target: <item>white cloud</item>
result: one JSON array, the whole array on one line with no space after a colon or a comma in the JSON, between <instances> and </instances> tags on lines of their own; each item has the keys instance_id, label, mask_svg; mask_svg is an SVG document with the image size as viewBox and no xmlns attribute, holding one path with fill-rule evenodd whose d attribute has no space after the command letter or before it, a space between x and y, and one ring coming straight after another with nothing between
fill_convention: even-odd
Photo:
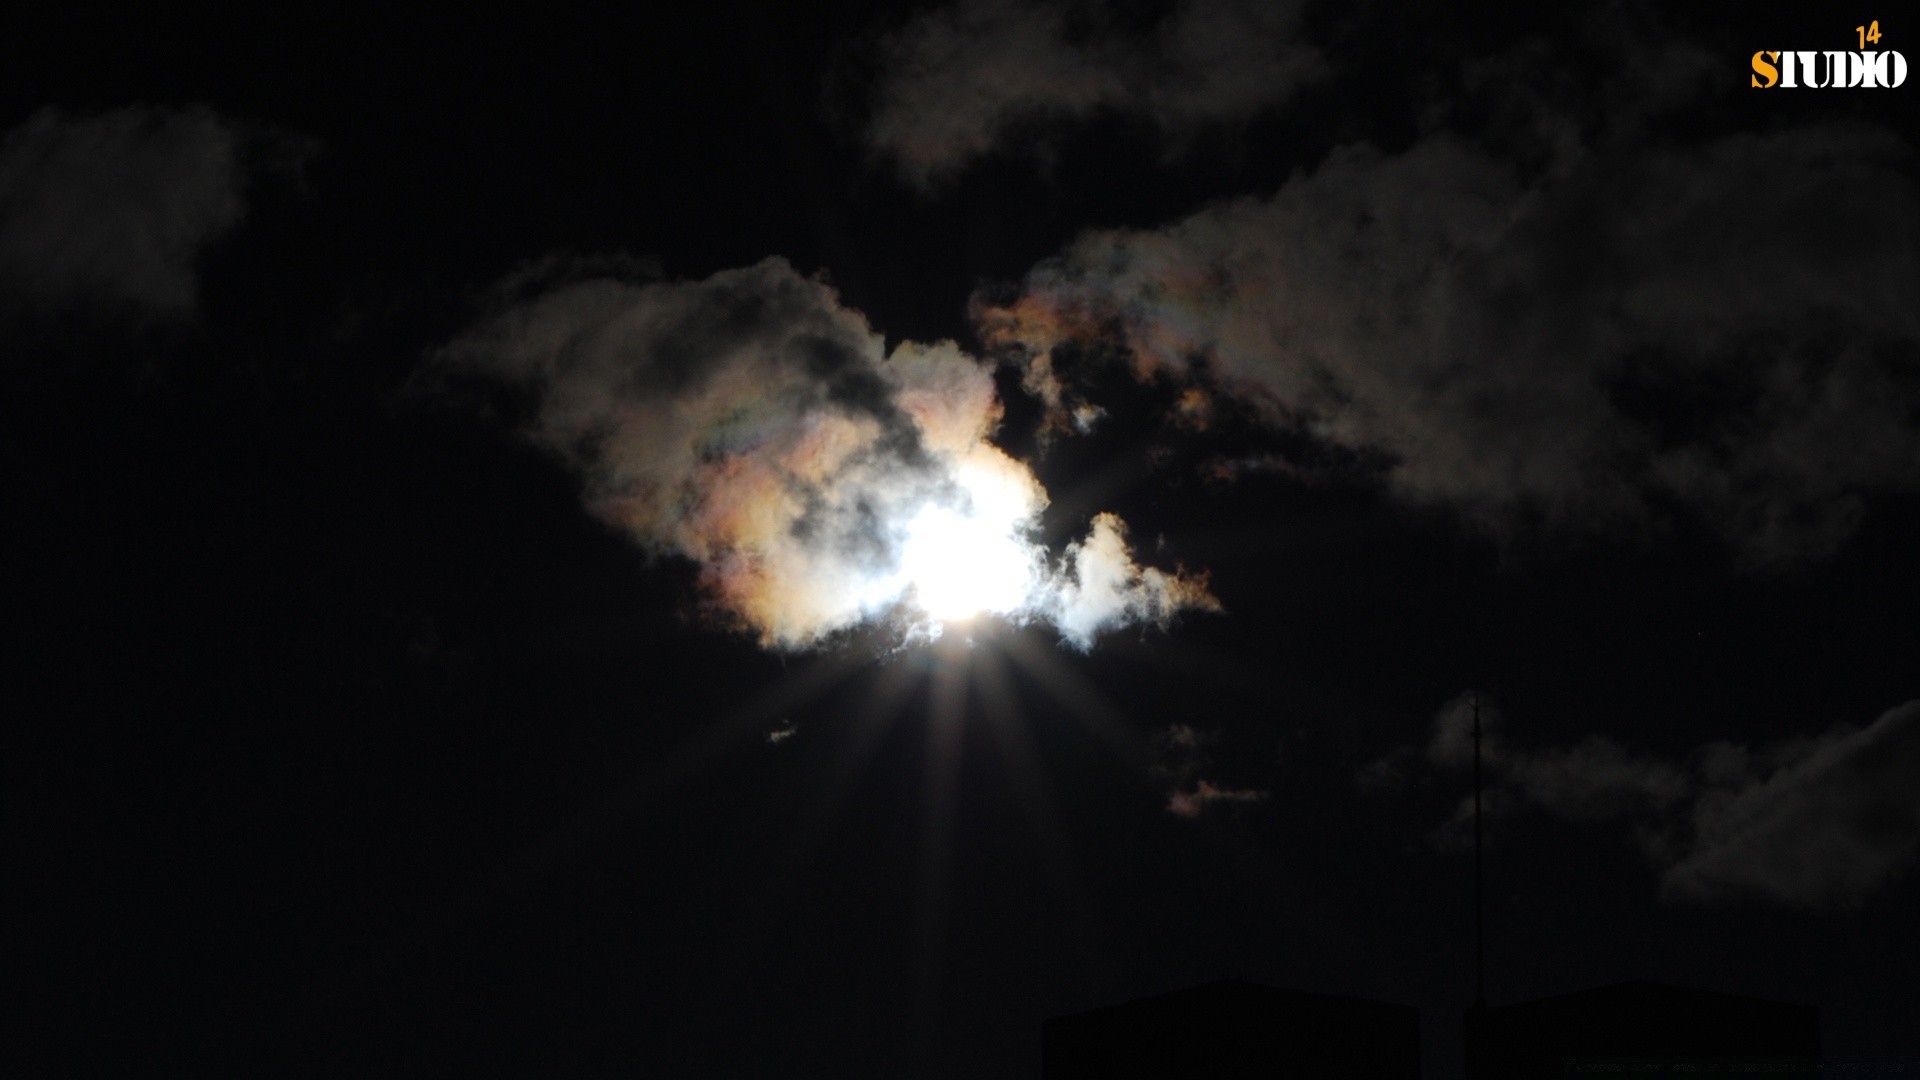
<instances>
[{"instance_id":1,"label":"white cloud","mask_svg":"<svg viewBox=\"0 0 1920 1080\"><path fill-rule=\"evenodd\" d=\"M533 441L564 458L584 477L588 507L654 553L696 562L709 611L775 649L804 649L841 630L911 610L932 621L969 617L975 605L990 615L1050 620L1071 642L1086 648L1099 632L1133 622L1165 623L1180 608L1217 608L1202 579L1138 566L1126 545L1119 519L1103 514L1056 571L1034 539L1047 496L1030 470L987 440L1002 414L989 367L950 343L902 343L889 353L862 315L842 306L830 287L776 258L697 281L636 283L604 276L553 287L488 319L441 352L434 371L478 375L529 395L523 429Z\"/></svg>"}]
</instances>

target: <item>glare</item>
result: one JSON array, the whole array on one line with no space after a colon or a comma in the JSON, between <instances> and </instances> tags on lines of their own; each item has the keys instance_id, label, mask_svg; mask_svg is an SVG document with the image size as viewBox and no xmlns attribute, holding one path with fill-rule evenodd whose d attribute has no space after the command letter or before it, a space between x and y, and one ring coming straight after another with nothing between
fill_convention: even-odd
<instances>
[{"instance_id":1,"label":"glare","mask_svg":"<svg viewBox=\"0 0 1920 1080\"><path fill-rule=\"evenodd\" d=\"M984 613L1011 614L1026 605L1037 581L1036 549L1021 535L1022 518L993 513L977 499L966 511L932 503L926 506L906 525L899 569L916 605L934 619L947 623L963 622Z\"/></svg>"}]
</instances>

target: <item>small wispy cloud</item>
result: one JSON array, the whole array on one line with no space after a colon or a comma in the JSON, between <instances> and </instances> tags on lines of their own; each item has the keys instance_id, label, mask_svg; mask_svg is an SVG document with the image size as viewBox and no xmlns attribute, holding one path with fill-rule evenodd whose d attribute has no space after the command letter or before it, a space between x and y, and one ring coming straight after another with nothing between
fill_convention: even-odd
<instances>
[{"instance_id":1,"label":"small wispy cloud","mask_svg":"<svg viewBox=\"0 0 1920 1080\"><path fill-rule=\"evenodd\" d=\"M1170 725L1154 734L1153 742L1156 758L1150 772L1169 785L1166 808L1171 814L1188 819L1197 818L1211 807L1223 804L1244 804L1262 801L1268 797L1268 791L1225 786L1200 774L1213 771L1214 765L1211 749L1219 740L1219 734L1183 722Z\"/></svg>"},{"instance_id":2,"label":"small wispy cloud","mask_svg":"<svg viewBox=\"0 0 1920 1080\"><path fill-rule=\"evenodd\" d=\"M1191 819L1197 817L1210 806L1221 803L1249 803L1261 801L1268 797L1268 793L1260 790L1219 788L1209 781L1201 780L1192 790L1176 790L1169 795L1167 809L1177 816Z\"/></svg>"}]
</instances>

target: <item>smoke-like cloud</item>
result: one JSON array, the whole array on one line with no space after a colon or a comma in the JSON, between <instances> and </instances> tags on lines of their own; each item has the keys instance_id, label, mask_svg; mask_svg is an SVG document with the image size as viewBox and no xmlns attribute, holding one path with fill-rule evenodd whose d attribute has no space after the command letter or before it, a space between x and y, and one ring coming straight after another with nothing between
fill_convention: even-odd
<instances>
[{"instance_id":1,"label":"smoke-like cloud","mask_svg":"<svg viewBox=\"0 0 1920 1080\"><path fill-rule=\"evenodd\" d=\"M1805 907L1844 907L1858 902L1912 865L1920 851L1920 700L1891 709L1865 728L1838 728L1811 740L1759 752L1728 744L1716 744L1703 755L1708 786L1692 807L1692 843L1663 876L1665 892L1674 898L1709 901L1748 896L1769 897Z\"/></svg>"},{"instance_id":2,"label":"smoke-like cloud","mask_svg":"<svg viewBox=\"0 0 1920 1080\"><path fill-rule=\"evenodd\" d=\"M1203 577L1139 567L1112 515L1097 517L1088 536L1055 560L1034 539L1047 496L1030 470L988 440L1002 414L989 367L949 343L902 343L890 352L860 314L844 307L828 285L774 258L691 282L640 282L602 276L556 287L501 312L441 351L438 371L476 374L524 389L531 398L524 432L582 474L588 507L651 551L694 561L709 611L773 648L803 649L844 628L909 612L925 627L982 612L1051 622L1071 642L1085 648L1099 633L1124 624L1164 623L1185 608L1217 609Z\"/></svg>"},{"instance_id":3,"label":"smoke-like cloud","mask_svg":"<svg viewBox=\"0 0 1920 1080\"><path fill-rule=\"evenodd\" d=\"M1572 821L1626 823L1660 870L1663 895L1670 900L1711 903L1752 898L1806 908L1844 908L1860 904L1908 869L1920 854L1920 700L1891 709L1866 727L1838 726L1816 736L1753 748L1720 741L1703 747L1685 763L1667 762L1628 750L1612 740L1592 735L1569 747L1535 749L1513 745L1504 737L1498 711L1482 707L1486 812L1495 822L1529 809ZM1437 714L1432 738L1422 752L1407 751L1363 768L1358 778L1363 788L1393 787L1416 759L1457 774L1472 763L1470 697L1462 695ZM1472 828L1472 801L1462 799L1438 836L1450 847L1460 842Z\"/></svg>"},{"instance_id":4,"label":"smoke-like cloud","mask_svg":"<svg viewBox=\"0 0 1920 1080\"><path fill-rule=\"evenodd\" d=\"M83 118L43 109L0 140L0 296L37 311L61 311L83 304L149 317L183 318L195 311L199 288L196 263L204 249L236 226L245 213L242 137L236 127L202 106L176 110L135 106Z\"/></svg>"},{"instance_id":5,"label":"smoke-like cloud","mask_svg":"<svg viewBox=\"0 0 1920 1080\"><path fill-rule=\"evenodd\" d=\"M1199 774L1213 770L1210 748L1217 740L1217 733L1202 730L1185 723L1176 723L1156 733L1153 742L1157 757L1150 773L1169 785L1166 810L1176 816L1191 819L1196 818L1213 806L1224 804L1246 804L1265 800L1269 794L1263 790L1223 786Z\"/></svg>"},{"instance_id":6,"label":"smoke-like cloud","mask_svg":"<svg viewBox=\"0 0 1920 1080\"><path fill-rule=\"evenodd\" d=\"M1481 704L1482 760L1506 796L1573 820L1592 821L1668 811L1692 794L1694 786L1684 771L1669 764L1639 755L1603 736L1589 735L1570 747L1531 750L1511 745L1506 738L1504 715L1491 703ZM1424 752L1431 765L1455 770L1472 766L1473 694L1454 699L1436 715L1433 735Z\"/></svg>"},{"instance_id":7,"label":"smoke-like cloud","mask_svg":"<svg viewBox=\"0 0 1920 1080\"><path fill-rule=\"evenodd\" d=\"M1209 807L1221 803L1247 803L1263 801L1267 796L1267 792L1251 789L1222 789L1203 778L1190 790L1175 790L1169 797L1167 810L1177 816L1187 818L1196 818Z\"/></svg>"},{"instance_id":8,"label":"smoke-like cloud","mask_svg":"<svg viewBox=\"0 0 1920 1080\"><path fill-rule=\"evenodd\" d=\"M868 144L891 161L904 179L925 189L1003 145L1015 132L1110 111L1145 117L1176 148L1211 126L1241 123L1284 99L1326 67L1318 53L1300 38L1301 4L1292 0L1183 0L1148 25L1139 25L1108 4L1093 2L1018 3L1011 0L961 0L912 20L881 43L880 76L867 132Z\"/></svg>"},{"instance_id":9,"label":"smoke-like cloud","mask_svg":"<svg viewBox=\"0 0 1920 1080\"><path fill-rule=\"evenodd\" d=\"M1750 565L1824 554L1851 536L1867 493L1920 490L1920 276L1920 196L1905 143L1876 129L1823 127L1724 137L1697 145L1594 149L1534 175L1466 139L1436 133L1395 154L1360 145L1343 147L1266 198L1238 198L1157 229L1093 231L1031 272L1018 298L975 305L982 337L1026 363L1027 384L1071 431L1099 400L1085 357L1122 353L1139 375L1189 382L1253 403L1270 422L1385 463L1391 490L1411 501L1444 505L1495 531L1534 521L1558 531L1640 533L1684 518L1706 524Z\"/></svg>"}]
</instances>

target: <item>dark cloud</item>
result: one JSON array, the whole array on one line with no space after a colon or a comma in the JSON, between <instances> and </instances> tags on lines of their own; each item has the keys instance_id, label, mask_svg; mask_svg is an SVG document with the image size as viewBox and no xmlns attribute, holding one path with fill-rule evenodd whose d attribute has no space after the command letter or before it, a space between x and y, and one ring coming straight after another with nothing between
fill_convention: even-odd
<instances>
[{"instance_id":1,"label":"dark cloud","mask_svg":"<svg viewBox=\"0 0 1920 1080\"><path fill-rule=\"evenodd\" d=\"M983 336L1015 350L1028 366L1028 384L1059 412L1097 394L1056 369L1055 350L1069 342L1110 341L1144 374L1213 381L1218 391L1254 401L1271 421L1343 449L1384 455L1391 489L1410 501L1443 504L1494 530L1530 521L1571 532L1645 532L1681 514L1708 524L1751 564L1824 554L1851 535L1868 493L1920 489L1920 309L1920 202L1906 145L1887 133L1864 127L1814 127L1586 156L1560 174L1525 179L1516 166L1463 138L1435 134L1398 153L1347 145L1267 198L1229 201L1159 229L1091 232L1031 273L1021 299L978 307Z\"/></svg>"},{"instance_id":2,"label":"dark cloud","mask_svg":"<svg viewBox=\"0 0 1920 1080\"><path fill-rule=\"evenodd\" d=\"M1589 736L1569 747L1529 748L1513 745L1501 736L1498 714L1483 708L1483 758L1486 816L1495 822L1528 809L1575 822L1618 822L1628 825L1661 874L1662 893L1668 900L1711 903L1750 898L1806 908L1845 908L1859 904L1909 867L1920 853L1920 700L1895 707L1864 728L1837 727L1820 735L1752 748L1720 741L1705 746L1684 764L1641 755L1603 736ZM1362 768L1356 780L1372 792L1401 785L1416 760L1457 773L1471 765L1471 710L1465 695L1440 710L1425 752L1403 751ZM1461 800L1437 837L1447 847L1459 846L1472 832L1472 799Z\"/></svg>"},{"instance_id":3,"label":"dark cloud","mask_svg":"<svg viewBox=\"0 0 1920 1080\"><path fill-rule=\"evenodd\" d=\"M1579 821L1600 821L1667 811L1692 794L1693 783L1685 771L1670 764L1633 753L1615 741L1602 736L1588 736L1571 747L1555 748L1516 758L1506 769L1507 782L1527 800L1557 815Z\"/></svg>"},{"instance_id":4,"label":"dark cloud","mask_svg":"<svg viewBox=\"0 0 1920 1080\"><path fill-rule=\"evenodd\" d=\"M1240 123L1283 100L1299 85L1324 71L1319 53L1299 38L1301 3L1233 0L1185 0L1144 26L1104 3L1017 3L1010 0L961 0L918 17L882 41L880 78L867 131L868 142L910 182L925 188L999 147L1017 130L1113 111L1147 118L1176 148L1211 126Z\"/></svg>"},{"instance_id":5,"label":"dark cloud","mask_svg":"<svg viewBox=\"0 0 1920 1080\"><path fill-rule=\"evenodd\" d=\"M1662 879L1667 894L1678 899L1713 901L1742 897L1764 897L1806 907L1844 907L1857 903L1909 867L1920 852L1920 700L1891 709L1865 728L1837 730L1765 754L1722 743L1707 751L1708 787L1693 806L1691 843Z\"/></svg>"},{"instance_id":6,"label":"dark cloud","mask_svg":"<svg viewBox=\"0 0 1920 1080\"><path fill-rule=\"evenodd\" d=\"M1528 751L1511 745L1506 736L1506 716L1492 701L1480 701L1481 757L1492 775L1519 800L1575 820L1598 820L1669 808L1690 793L1691 784L1683 772L1664 763L1638 756L1606 737L1590 736L1570 747ZM1464 694L1448 704L1436 715L1433 736L1424 750L1427 762L1450 770L1470 767L1473 759L1473 717L1476 695Z\"/></svg>"},{"instance_id":7,"label":"dark cloud","mask_svg":"<svg viewBox=\"0 0 1920 1080\"><path fill-rule=\"evenodd\" d=\"M1764 132L1712 131L1723 63L1638 12L1612 7L1571 16L1578 42L1531 37L1484 58L1435 54L1423 135L1401 149L1342 144L1268 195L1223 201L1156 228L1093 230L1032 270L1016 295L983 291L974 301L981 337L1014 355L1056 432L1084 431L1100 419L1103 358L1123 357L1137 375L1185 383L1171 418L1202 429L1222 397L1249 403L1273 425L1307 436L1361 470L1379 470L1402 499L1444 506L1495 534L1647 536L1681 521L1704 525L1750 566L1826 555L1852 536L1872 494L1920 490L1920 273L1920 195L1911 145L1896 132L1861 124L1780 125ZM1215 479L1285 467L1256 457L1216 463ZM978 43L1009 31L988 20L965 25ZM959 38L958 7L937 25ZM1004 18L1031 31L1043 15ZM1662 128L1685 114L1684 136Z\"/></svg>"},{"instance_id":8,"label":"dark cloud","mask_svg":"<svg viewBox=\"0 0 1920 1080\"><path fill-rule=\"evenodd\" d=\"M0 296L36 311L59 311L86 304L146 317L183 318L194 313L199 290L196 263L203 250L237 225L245 213L242 135L236 127L204 107L172 109L132 107L83 118L44 109L7 134L0 146Z\"/></svg>"},{"instance_id":9,"label":"dark cloud","mask_svg":"<svg viewBox=\"0 0 1920 1080\"><path fill-rule=\"evenodd\" d=\"M1436 128L1474 130L1512 159L1548 173L1563 173L1595 150L1644 142L1661 122L1676 116L1698 115L1716 97L1746 89L1740 80L1727 78L1727 60L1660 25L1653 12L1620 4L1567 9L1554 13L1566 22L1566 31L1533 35L1493 55L1462 57L1447 77L1455 96L1430 102L1429 122Z\"/></svg>"},{"instance_id":10,"label":"dark cloud","mask_svg":"<svg viewBox=\"0 0 1920 1080\"><path fill-rule=\"evenodd\" d=\"M1169 795L1167 810L1177 816L1187 818L1195 818L1212 806L1219 804L1240 804L1264 801L1268 793L1262 790L1221 788L1202 778L1191 790L1176 790Z\"/></svg>"},{"instance_id":11,"label":"dark cloud","mask_svg":"<svg viewBox=\"0 0 1920 1080\"><path fill-rule=\"evenodd\" d=\"M1153 742L1157 759L1151 769L1152 776L1168 784L1167 811L1179 817L1196 818L1213 805L1260 802L1269 797L1265 790L1220 785L1200 774L1214 771L1211 749L1219 740L1219 733L1202 730L1185 723L1176 723L1156 733Z\"/></svg>"}]
</instances>

